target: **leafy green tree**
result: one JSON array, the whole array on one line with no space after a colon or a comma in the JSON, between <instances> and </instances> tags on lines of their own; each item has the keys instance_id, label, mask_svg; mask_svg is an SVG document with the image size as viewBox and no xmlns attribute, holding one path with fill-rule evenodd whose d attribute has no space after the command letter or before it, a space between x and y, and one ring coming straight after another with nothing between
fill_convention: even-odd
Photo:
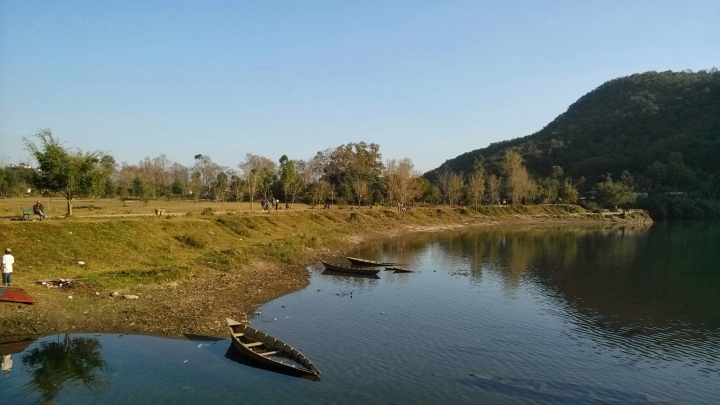
<instances>
[{"instance_id":1,"label":"leafy green tree","mask_svg":"<svg viewBox=\"0 0 720 405\"><path fill-rule=\"evenodd\" d=\"M172 194L177 195L183 197L185 192L185 185L181 180L177 179L175 180L174 180L171 186L171 190Z\"/></svg>"},{"instance_id":2,"label":"leafy green tree","mask_svg":"<svg viewBox=\"0 0 720 405\"><path fill-rule=\"evenodd\" d=\"M381 188L380 181L384 168L378 144L361 142L342 145L333 150L318 153L313 160L322 165L322 179L335 186L335 190L339 196L347 201L352 201L354 197L353 192L353 183L359 179L366 182L371 190Z\"/></svg>"},{"instance_id":3,"label":"leafy green tree","mask_svg":"<svg viewBox=\"0 0 720 405\"><path fill-rule=\"evenodd\" d=\"M5 197L18 197L24 195L32 182L34 173L32 169L21 168L16 170L7 168L0 168L0 196Z\"/></svg>"},{"instance_id":4,"label":"leafy green tree","mask_svg":"<svg viewBox=\"0 0 720 405\"><path fill-rule=\"evenodd\" d=\"M74 198L84 195L90 195L101 191L107 175L100 165L100 158L103 154L99 151L84 153L80 151L74 152L66 150L52 134L49 129L39 131L35 136L40 140L40 146L36 145L28 139L24 138L26 148L38 162L39 170L33 180L35 187L41 190L47 190L61 194L67 200L67 215L72 216L72 203Z\"/></svg>"},{"instance_id":5,"label":"leafy green tree","mask_svg":"<svg viewBox=\"0 0 720 405\"><path fill-rule=\"evenodd\" d=\"M596 199L603 207L607 207L615 209L622 205L635 202L636 198L633 192L632 188L620 182L614 182L608 175L606 180L597 184L597 190Z\"/></svg>"},{"instance_id":6,"label":"leafy green tree","mask_svg":"<svg viewBox=\"0 0 720 405\"><path fill-rule=\"evenodd\" d=\"M287 201L287 196L290 191L295 189L297 184L300 180L297 174L294 160L289 160L287 156L283 155L280 159L280 181L281 185L284 195L284 200Z\"/></svg>"},{"instance_id":7,"label":"leafy green tree","mask_svg":"<svg viewBox=\"0 0 720 405\"><path fill-rule=\"evenodd\" d=\"M540 202L545 203L555 203L559 195L560 184L558 180L554 178L545 178L538 181L538 190Z\"/></svg>"},{"instance_id":8,"label":"leafy green tree","mask_svg":"<svg viewBox=\"0 0 720 405\"><path fill-rule=\"evenodd\" d=\"M224 196L229 182L228 176L223 172L217 174L215 182L214 181L213 189L216 201L220 200L224 202L225 200Z\"/></svg>"},{"instance_id":9,"label":"leafy green tree","mask_svg":"<svg viewBox=\"0 0 720 405\"><path fill-rule=\"evenodd\" d=\"M570 184L566 183L561 189L559 195L559 199L564 203L569 204L573 204L577 203L579 197L579 193L577 189Z\"/></svg>"},{"instance_id":10,"label":"leafy green tree","mask_svg":"<svg viewBox=\"0 0 720 405\"><path fill-rule=\"evenodd\" d=\"M137 197L147 205L151 197L151 191L143 182L139 177L135 177L132 184L133 188L133 194Z\"/></svg>"},{"instance_id":11,"label":"leafy green tree","mask_svg":"<svg viewBox=\"0 0 720 405\"><path fill-rule=\"evenodd\" d=\"M200 197L201 192L202 188L202 174L198 171L194 171L191 175L191 190L195 204L194 205L194 211L197 211L197 204Z\"/></svg>"}]
</instances>

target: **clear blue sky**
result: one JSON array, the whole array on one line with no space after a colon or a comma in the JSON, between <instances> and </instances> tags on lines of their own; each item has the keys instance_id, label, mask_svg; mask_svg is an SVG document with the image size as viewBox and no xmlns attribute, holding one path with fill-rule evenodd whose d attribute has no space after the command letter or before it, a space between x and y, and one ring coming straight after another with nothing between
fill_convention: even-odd
<instances>
[{"instance_id":1,"label":"clear blue sky","mask_svg":"<svg viewBox=\"0 0 720 405\"><path fill-rule=\"evenodd\" d=\"M110 152L119 162L133 163L165 153L170 160L191 166L194 154L205 154L221 165L235 168L248 152L277 160L285 153L292 159L310 159L317 151L351 142L378 143L384 159L412 158L417 169L425 172L462 153L502 140L528 135L542 128L581 96L612 78L648 71L720 68L720 1L417 1L111 1L0 1L0 156L13 163L29 158L21 140L47 127L69 147Z\"/></svg>"}]
</instances>

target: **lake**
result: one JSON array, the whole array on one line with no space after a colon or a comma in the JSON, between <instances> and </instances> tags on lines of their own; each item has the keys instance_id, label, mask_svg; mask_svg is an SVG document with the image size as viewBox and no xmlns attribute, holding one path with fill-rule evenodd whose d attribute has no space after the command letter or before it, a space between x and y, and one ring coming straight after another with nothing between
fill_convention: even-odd
<instances>
[{"instance_id":1,"label":"lake","mask_svg":"<svg viewBox=\"0 0 720 405\"><path fill-rule=\"evenodd\" d=\"M185 341L132 335L94 334L54 335L23 343L0 344L2 354L13 353L11 369L0 376L0 404L165 403L312 403L345 404L394 403L602 404L607 403L715 403L720 396L720 226L715 224L681 223L653 225L649 228L503 227L416 235L361 245L350 256L400 263L414 273L380 272L377 279L323 274L322 264L310 266L311 280L309 287L261 306L251 325L299 349L323 371L319 382L260 369L239 360L227 340L211 340L190 336Z\"/></svg>"}]
</instances>

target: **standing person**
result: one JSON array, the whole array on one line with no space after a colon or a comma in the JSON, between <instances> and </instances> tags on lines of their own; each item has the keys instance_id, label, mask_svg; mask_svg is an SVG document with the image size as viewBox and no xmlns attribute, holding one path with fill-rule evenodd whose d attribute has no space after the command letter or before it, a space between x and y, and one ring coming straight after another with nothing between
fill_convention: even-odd
<instances>
[{"instance_id":1,"label":"standing person","mask_svg":"<svg viewBox=\"0 0 720 405\"><path fill-rule=\"evenodd\" d=\"M33 212L41 217L41 219L45 219L44 208L39 199L33 207Z\"/></svg>"},{"instance_id":2,"label":"standing person","mask_svg":"<svg viewBox=\"0 0 720 405\"><path fill-rule=\"evenodd\" d=\"M5 251L5 255L2 256L2 262L0 266L2 267L2 276L3 286L10 286L12 281L13 266L14 262L14 258L11 253L11 249L6 247Z\"/></svg>"}]
</instances>

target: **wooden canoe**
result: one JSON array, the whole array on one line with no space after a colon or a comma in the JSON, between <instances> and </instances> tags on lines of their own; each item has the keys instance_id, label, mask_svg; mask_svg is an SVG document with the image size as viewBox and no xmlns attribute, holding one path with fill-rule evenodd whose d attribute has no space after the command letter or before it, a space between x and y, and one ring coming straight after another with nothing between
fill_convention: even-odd
<instances>
[{"instance_id":1,"label":"wooden canoe","mask_svg":"<svg viewBox=\"0 0 720 405\"><path fill-rule=\"evenodd\" d=\"M285 343L253 328L228 318L226 318L226 322L229 327L233 346L243 355L261 364L287 372L319 376L320 371L308 358L298 351ZM280 360L287 360L290 362L284 362Z\"/></svg>"},{"instance_id":2,"label":"wooden canoe","mask_svg":"<svg viewBox=\"0 0 720 405\"><path fill-rule=\"evenodd\" d=\"M36 301L22 289L5 287L0 287L0 301L9 302L15 302L20 303L31 304Z\"/></svg>"},{"instance_id":3,"label":"wooden canoe","mask_svg":"<svg viewBox=\"0 0 720 405\"><path fill-rule=\"evenodd\" d=\"M379 269L359 268L342 266L329 263L322 261L322 262L326 269L335 272L364 275L376 275L380 271Z\"/></svg>"},{"instance_id":4,"label":"wooden canoe","mask_svg":"<svg viewBox=\"0 0 720 405\"><path fill-rule=\"evenodd\" d=\"M367 266L391 266L395 264L396 263L383 262L370 260L351 257L347 257L347 261L348 259L352 264L356 265Z\"/></svg>"}]
</instances>

